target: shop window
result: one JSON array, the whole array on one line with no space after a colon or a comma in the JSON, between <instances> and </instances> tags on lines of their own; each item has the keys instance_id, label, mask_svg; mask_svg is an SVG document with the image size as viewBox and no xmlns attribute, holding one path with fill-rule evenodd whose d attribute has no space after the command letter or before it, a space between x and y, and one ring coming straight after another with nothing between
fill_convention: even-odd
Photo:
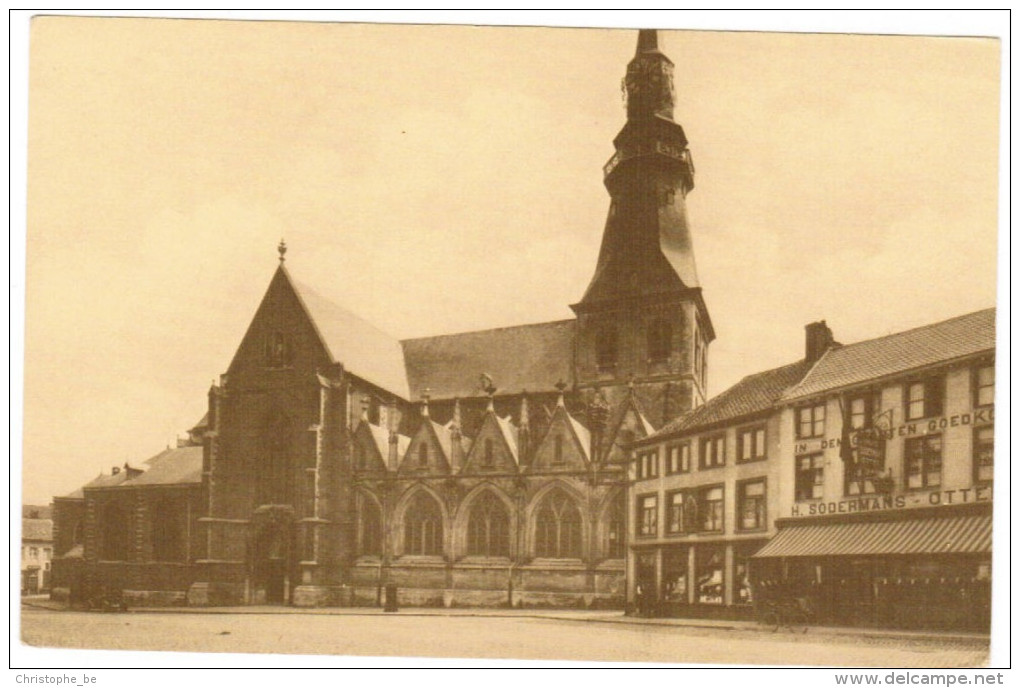
<instances>
[{"instance_id":1,"label":"shop window","mask_svg":"<svg viewBox=\"0 0 1020 688\"><path fill-rule=\"evenodd\" d=\"M659 362L668 361L672 344L672 335L670 323L664 319L660 319L650 322L647 333L647 340L648 358L650 362Z\"/></svg>"},{"instance_id":2,"label":"shop window","mask_svg":"<svg viewBox=\"0 0 1020 688\"><path fill-rule=\"evenodd\" d=\"M405 513L404 520L404 553L414 555L440 555L442 551L442 539L443 533L442 516L438 503L430 496L424 493L419 493L412 500Z\"/></svg>"},{"instance_id":3,"label":"shop window","mask_svg":"<svg viewBox=\"0 0 1020 688\"><path fill-rule=\"evenodd\" d=\"M724 547L702 546L696 550L696 601L700 604L723 604L724 600L725 570L724 561L725 563Z\"/></svg>"},{"instance_id":4,"label":"shop window","mask_svg":"<svg viewBox=\"0 0 1020 688\"><path fill-rule=\"evenodd\" d=\"M688 501L693 504L693 500L687 500L688 492L681 490L667 493L666 498L666 532L669 534L677 534L689 531L689 514Z\"/></svg>"},{"instance_id":5,"label":"shop window","mask_svg":"<svg viewBox=\"0 0 1020 688\"><path fill-rule=\"evenodd\" d=\"M560 490L555 490L544 499L536 517L535 548L536 556L558 558L582 558L581 536L581 513L570 497Z\"/></svg>"},{"instance_id":6,"label":"shop window","mask_svg":"<svg viewBox=\"0 0 1020 688\"><path fill-rule=\"evenodd\" d=\"M725 465L726 460L725 451L725 435L721 434L703 439L701 443L701 461L700 468L707 469Z\"/></svg>"},{"instance_id":7,"label":"shop window","mask_svg":"<svg viewBox=\"0 0 1020 688\"><path fill-rule=\"evenodd\" d=\"M974 402L975 406L991 406L994 402L995 378L995 367L990 365L977 368L974 373L974 381L975 397Z\"/></svg>"},{"instance_id":8,"label":"shop window","mask_svg":"<svg viewBox=\"0 0 1020 688\"><path fill-rule=\"evenodd\" d=\"M766 458L765 435L765 429L764 426L743 429L738 432L738 462L748 462L764 460Z\"/></svg>"},{"instance_id":9,"label":"shop window","mask_svg":"<svg viewBox=\"0 0 1020 688\"><path fill-rule=\"evenodd\" d=\"M471 510L468 525L468 554L492 557L509 557L509 516L506 508L500 499L490 492L486 492L477 499Z\"/></svg>"},{"instance_id":10,"label":"shop window","mask_svg":"<svg viewBox=\"0 0 1020 688\"><path fill-rule=\"evenodd\" d=\"M994 475L994 426L982 426L974 430L973 449L974 482L992 482Z\"/></svg>"},{"instance_id":11,"label":"shop window","mask_svg":"<svg viewBox=\"0 0 1020 688\"><path fill-rule=\"evenodd\" d=\"M621 491L614 498L607 514L606 541L606 557L610 559L621 559L626 556L625 513L625 494Z\"/></svg>"},{"instance_id":12,"label":"shop window","mask_svg":"<svg viewBox=\"0 0 1020 688\"><path fill-rule=\"evenodd\" d=\"M601 328L596 334L595 341L595 347L596 365L599 370L609 370L615 367L617 363L618 352L617 347L617 331L609 326Z\"/></svg>"},{"instance_id":13,"label":"shop window","mask_svg":"<svg viewBox=\"0 0 1020 688\"><path fill-rule=\"evenodd\" d=\"M734 544L733 581L733 604L746 605L752 603L752 591L749 574L751 557L760 547L760 542L749 545Z\"/></svg>"},{"instance_id":14,"label":"shop window","mask_svg":"<svg viewBox=\"0 0 1020 688\"><path fill-rule=\"evenodd\" d=\"M186 559L186 507L182 502L170 499L163 499L153 503L150 508L151 524L152 560L162 562L179 562Z\"/></svg>"},{"instance_id":15,"label":"shop window","mask_svg":"<svg viewBox=\"0 0 1020 688\"><path fill-rule=\"evenodd\" d=\"M766 512L766 483L764 479L741 482L737 484L738 500L738 522L740 530L759 530L767 527Z\"/></svg>"},{"instance_id":16,"label":"shop window","mask_svg":"<svg viewBox=\"0 0 1020 688\"><path fill-rule=\"evenodd\" d=\"M369 499L362 497L358 517L358 551L359 555L382 556L382 531L381 516L379 507Z\"/></svg>"},{"instance_id":17,"label":"shop window","mask_svg":"<svg viewBox=\"0 0 1020 688\"><path fill-rule=\"evenodd\" d=\"M797 456L796 461L795 488L795 499L799 501L817 499L823 497L824 465L824 455L820 454Z\"/></svg>"},{"instance_id":18,"label":"shop window","mask_svg":"<svg viewBox=\"0 0 1020 688\"><path fill-rule=\"evenodd\" d=\"M639 453L637 457L637 475L638 479L644 479L658 477L658 449L649 451Z\"/></svg>"},{"instance_id":19,"label":"shop window","mask_svg":"<svg viewBox=\"0 0 1020 688\"><path fill-rule=\"evenodd\" d=\"M683 444L671 445L666 448L666 474L688 473L691 469L691 447L689 442L684 442Z\"/></svg>"},{"instance_id":20,"label":"shop window","mask_svg":"<svg viewBox=\"0 0 1020 688\"><path fill-rule=\"evenodd\" d=\"M658 514L657 495L645 495L638 498L638 509L637 520L638 530L637 534L640 536L653 536L657 535L657 518Z\"/></svg>"},{"instance_id":21,"label":"shop window","mask_svg":"<svg viewBox=\"0 0 1020 688\"><path fill-rule=\"evenodd\" d=\"M821 437L824 435L826 409L824 403L806 407L797 408L797 437L803 439Z\"/></svg>"},{"instance_id":22,"label":"shop window","mask_svg":"<svg viewBox=\"0 0 1020 688\"><path fill-rule=\"evenodd\" d=\"M943 410L944 379L939 377L908 383L904 391L905 415L907 421L942 415Z\"/></svg>"},{"instance_id":23,"label":"shop window","mask_svg":"<svg viewBox=\"0 0 1020 688\"><path fill-rule=\"evenodd\" d=\"M697 509L699 530L703 532L721 532L723 528L724 497L723 486L719 485L699 489L697 493Z\"/></svg>"},{"instance_id":24,"label":"shop window","mask_svg":"<svg viewBox=\"0 0 1020 688\"><path fill-rule=\"evenodd\" d=\"M942 460L942 436L937 434L907 439L904 444L906 484L908 489L921 489L941 486Z\"/></svg>"},{"instance_id":25,"label":"shop window","mask_svg":"<svg viewBox=\"0 0 1020 688\"><path fill-rule=\"evenodd\" d=\"M684 604L688 603L688 572L689 550L688 546L677 546L663 550L662 561L662 587L663 591L662 598L665 602Z\"/></svg>"}]
</instances>

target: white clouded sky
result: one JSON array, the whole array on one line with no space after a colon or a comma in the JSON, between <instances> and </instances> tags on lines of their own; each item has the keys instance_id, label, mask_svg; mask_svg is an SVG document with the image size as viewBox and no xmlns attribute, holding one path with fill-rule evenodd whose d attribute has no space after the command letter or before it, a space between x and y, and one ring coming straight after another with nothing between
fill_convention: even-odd
<instances>
[{"instance_id":1,"label":"white clouded sky","mask_svg":"<svg viewBox=\"0 0 1020 688\"><path fill-rule=\"evenodd\" d=\"M286 237L291 274L400 338L565 318L591 278L608 204L600 173L624 119L619 83L636 42L636 31L44 18L35 20L31 47L26 327L25 500L36 503L72 490L109 466L148 459L201 417L209 382L224 371L276 267L276 242ZM801 357L804 324L824 317L844 343L879 336L995 304L1000 45L993 40L668 31L659 44L676 64L677 119L685 127L698 171L689 200L699 274L718 335L709 360L713 395L750 373Z\"/></svg>"}]
</instances>

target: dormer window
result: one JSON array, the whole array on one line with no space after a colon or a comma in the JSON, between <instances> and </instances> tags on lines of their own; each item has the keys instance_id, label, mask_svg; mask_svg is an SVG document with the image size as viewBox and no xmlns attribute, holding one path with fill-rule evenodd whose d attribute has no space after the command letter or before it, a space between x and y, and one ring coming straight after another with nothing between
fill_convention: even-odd
<instances>
[{"instance_id":1,"label":"dormer window","mask_svg":"<svg viewBox=\"0 0 1020 688\"><path fill-rule=\"evenodd\" d=\"M293 350L288 337L282 331L274 331L267 334L264 349L264 362L266 367L273 368L279 368L291 366L293 362Z\"/></svg>"},{"instance_id":2,"label":"dormer window","mask_svg":"<svg viewBox=\"0 0 1020 688\"><path fill-rule=\"evenodd\" d=\"M595 340L595 349L596 365L599 370L608 370L614 368L617 363L618 354L617 339L617 333L615 329L609 327L605 327L597 332Z\"/></svg>"}]
</instances>

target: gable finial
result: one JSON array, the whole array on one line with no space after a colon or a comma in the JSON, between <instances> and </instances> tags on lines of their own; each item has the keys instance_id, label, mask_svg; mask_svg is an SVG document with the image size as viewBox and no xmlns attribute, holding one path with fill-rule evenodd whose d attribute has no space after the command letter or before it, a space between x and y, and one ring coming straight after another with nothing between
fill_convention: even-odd
<instances>
[{"instance_id":1,"label":"gable finial","mask_svg":"<svg viewBox=\"0 0 1020 688\"><path fill-rule=\"evenodd\" d=\"M565 407L565 403L564 398L565 391L569 384L562 379L560 379L554 386L558 390L557 407Z\"/></svg>"},{"instance_id":2,"label":"gable finial","mask_svg":"<svg viewBox=\"0 0 1020 688\"><path fill-rule=\"evenodd\" d=\"M285 241L281 238L277 248L279 255L279 261L282 265L285 261L285 255L287 251L287 247Z\"/></svg>"},{"instance_id":3,"label":"gable finial","mask_svg":"<svg viewBox=\"0 0 1020 688\"><path fill-rule=\"evenodd\" d=\"M430 388L426 387L423 391L421 396L422 402L422 407L421 414L423 418L428 418L430 414L429 410Z\"/></svg>"}]
</instances>

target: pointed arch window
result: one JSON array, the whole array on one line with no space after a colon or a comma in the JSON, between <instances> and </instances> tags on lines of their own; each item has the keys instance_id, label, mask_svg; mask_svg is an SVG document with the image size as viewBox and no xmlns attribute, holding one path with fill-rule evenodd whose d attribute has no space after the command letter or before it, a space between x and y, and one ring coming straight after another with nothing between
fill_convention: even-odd
<instances>
[{"instance_id":1,"label":"pointed arch window","mask_svg":"<svg viewBox=\"0 0 1020 688\"><path fill-rule=\"evenodd\" d=\"M535 552L537 557L566 558L582 558L581 537L581 513L571 498L559 489L544 498L536 516L535 535Z\"/></svg>"},{"instance_id":2,"label":"pointed arch window","mask_svg":"<svg viewBox=\"0 0 1020 688\"><path fill-rule=\"evenodd\" d=\"M273 331L266 334L264 346L264 362L266 367L274 368L290 367L293 363L293 348L289 338L283 331Z\"/></svg>"},{"instance_id":3,"label":"pointed arch window","mask_svg":"<svg viewBox=\"0 0 1020 688\"><path fill-rule=\"evenodd\" d=\"M130 512L125 506L117 502L109 502L102 508L100 521L101 535L100 559L111 561L120 561L127 560L130 550L130 535L131 531Z\"/></svg>"},{"instance_id":4,"label":"pointed arch window","mask_svg":"<svg viewBox=\"0 0 1020 688\"><path fill-rule=\"evenodd\" d=\"M372 500L362 497L358 515L358 555L374 555L378 556L382 554L382 529L380 509Z\"/></svg>"},{"instance_id":5,"label":"pointed arch window","mask_svg":"<svg viewBox=\"0 0 1020 688\"><path fill-rule=\"evenodd\" d=\"M263 454L257 481L257 500L259 504L289 504L291 497L291 480L290 461L291 435L290 421L285 415L279 414L272 418L267 425L262 437Z\"/></svg>"},{"instance_id":6,"label":"pointed arch window","mask_svg":"<svg viewBox=\"0 0 1020 688\"><path fill-rule=\"evenodd\" d=\"M412 500L405 513L404 522L404 554L419 555L442 555L442 542L443 530L442 517L438 503L430 496L424 493L419 493Z\"/></svg>"},{"instance_id":7,"label":"pointed arch window","mask_svg":"<svg viewBox=\"0 0 1020 688\"><path fill-rule=\"evenodd\" d=\"M428 466L429 462L429 448L427 442L423 442L419 445L418 452L418 467L424 468Z\"/></svg>"},{"instance_id":8,"label":"pointed arch window","mask_svg":"<svg viewBox=\"0 0 1020 688\"><path fill-rule=\"evenodd\" d=\"M509 536L509 514L501 500L494 494L486 492L477 499L471 510L468 525L467 554L472 555L495 557L510 557Z\"/></svg>"},{"instance_id":9,"label":"pointed arch window","mask_svg":"<svg viewBox=\"0 0 1020 688\"><path fill-rule=\"evenodd\" d=\"M647 350L649 362L663 362L668 360L670 355L672 344L672 330L670 322L665 319L656 319L649 324L647 332Z\"/></svg>"}]
</instances>

